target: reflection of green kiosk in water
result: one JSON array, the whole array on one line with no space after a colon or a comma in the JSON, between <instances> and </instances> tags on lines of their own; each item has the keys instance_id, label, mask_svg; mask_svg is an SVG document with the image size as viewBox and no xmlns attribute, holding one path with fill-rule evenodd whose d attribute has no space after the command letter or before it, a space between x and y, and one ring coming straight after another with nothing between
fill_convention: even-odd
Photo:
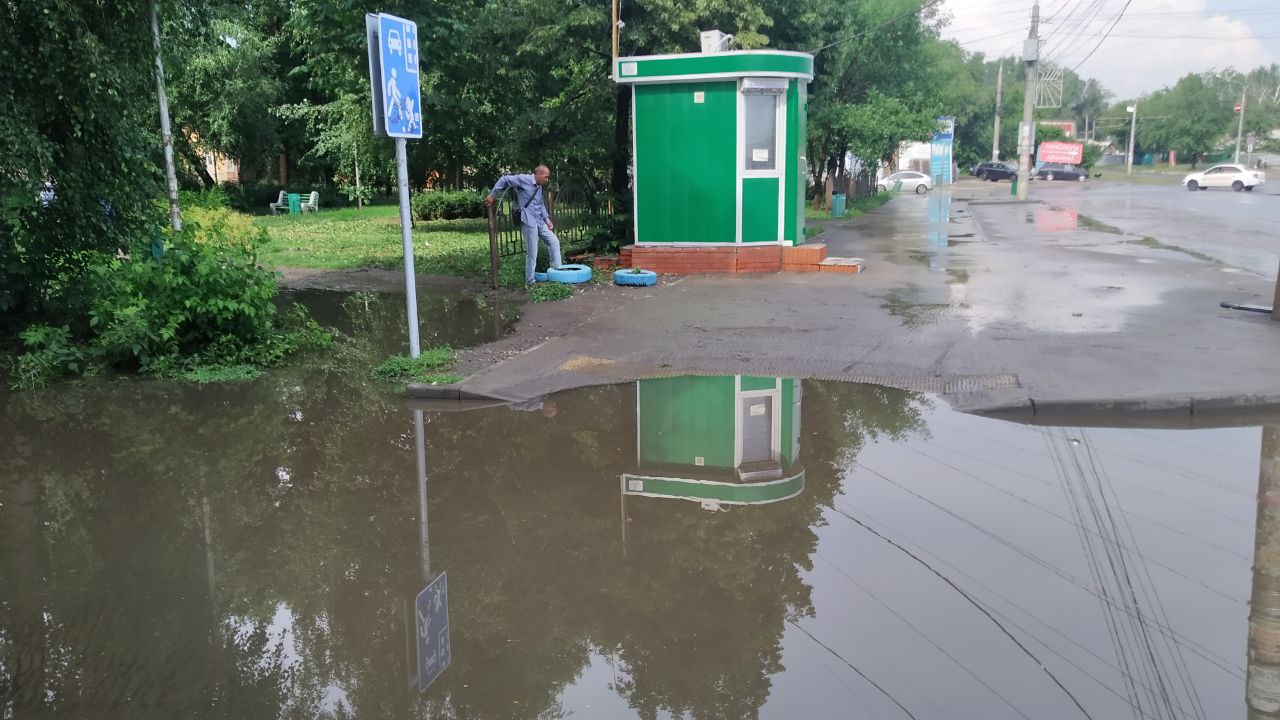
<instances>
[{"instance_id":1,"label":"reflection of green kiosk in water","mask_svg":"<svg viewBox=\"0 0 1280 720\"><path fill-rule=\"evenodd\" d=\"M774 377L731 376L723 377L684 377L638 381L637 386L637 472L622 475L623 494L684 499L702 502L705 506L766 504L796 496L803 490L805 474L798 460L801 392L799 381Z\"/></svg>"}]
</instances>

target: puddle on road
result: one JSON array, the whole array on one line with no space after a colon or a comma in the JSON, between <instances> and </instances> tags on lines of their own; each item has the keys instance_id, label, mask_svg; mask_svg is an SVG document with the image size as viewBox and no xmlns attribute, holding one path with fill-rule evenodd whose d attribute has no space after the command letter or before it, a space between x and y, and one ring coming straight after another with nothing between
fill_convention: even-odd
<instances>
[{"instance_id":1,"label":"puddle on road","mask_svg":"<svg viewBox=\"0 0 1280 720\"><path fill-rule=\"evenodd\" d=\"M1280 488L1280 428L1170 431L1030 427L959 414L930 397L874 386L747 376L670 378L574 391L519 406L416 417L399 398L358 374L298 367L228 388L142 383L0 396L0 619L0 715L7 717L399 717L782 718L786 717L1057 718L1095 717L1242 717L1248 674L1254 703L1271 708L1280 604L1269 590L1280 582L1280 511L1254 502ZM415 612L415 596L442 572L448 587ZM425 689L414 688L421 662L443 672Z\"/></svg>"}]
</instances>

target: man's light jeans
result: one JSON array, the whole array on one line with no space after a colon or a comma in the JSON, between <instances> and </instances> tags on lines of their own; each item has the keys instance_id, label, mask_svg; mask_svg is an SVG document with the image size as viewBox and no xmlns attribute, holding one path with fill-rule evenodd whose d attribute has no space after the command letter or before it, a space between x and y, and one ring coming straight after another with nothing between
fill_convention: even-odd
<instances>
[{"instance_id":1,"label":"man's light jeans","mask_svg":"<svg viewBox=\"0 0 1280 720\"><path fill-rule=\"evenodd\" d=\"M550 249L551 268L559 268L562 263L561 251L558 237L543 223L537 226L521 225L521 229L526 245L525 282L529 284L535 281L535 270L540 240L545 241Z\"/></svg>"}]
</instances>

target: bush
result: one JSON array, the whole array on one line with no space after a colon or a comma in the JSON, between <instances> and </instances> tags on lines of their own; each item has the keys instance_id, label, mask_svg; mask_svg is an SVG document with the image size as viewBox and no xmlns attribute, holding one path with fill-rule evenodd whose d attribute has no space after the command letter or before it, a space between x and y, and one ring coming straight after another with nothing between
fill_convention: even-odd
<instances>
[{"instance_id":1,"label":"bush","mask_svg":"<svg viewBox=\"0 0 1280 720\"><path fill-rule=\"evenodd\" d=\"M300 305L282 314L275 303L278 287L274 274L257 266L255 245L262 232L227 210L189 209L183 231L169 236L162 255L157 259L150 238L134 242L126 256L100 254L89 267L87 323L77 332L70 326L32 325L20 334L26 352L9 361L13 386L23 388L39 387L68 374L88 374L109 368L191 379L246 377L246 369L276 365L296 350L328 344L330 335L312 321Z\"/></svg>"},{"instance_id":2,"label":"bush","mask_svg":"<svg viewBox=\"0 0 1280 720\"><path fill-rule=\"evenodd\" d=\"M198 190L179 190L179 206L184 210L188 208L223 209L230 207L230 198L225 184ZM164 205L167 207L167 200Z\"/></svg>"},{"instance_id":3,"label":"bush","mask_svg":"<svg viewBox=\"0 0 1280 720\"><path fill-rule=\"evenodd\" d=\"M484 192L474 191L443 191L433 190L413 194L411 201L411 207L415 218L425 220L480 218L485 216Z\"/></svg>"}]
</instances>

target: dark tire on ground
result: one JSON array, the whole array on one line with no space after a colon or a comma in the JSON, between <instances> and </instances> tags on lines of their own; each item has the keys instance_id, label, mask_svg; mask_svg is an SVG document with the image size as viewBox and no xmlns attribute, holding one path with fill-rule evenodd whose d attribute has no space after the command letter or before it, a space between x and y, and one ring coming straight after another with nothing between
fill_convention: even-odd
<instances>
[{"instance_id":1,"label":"dark tire on ground","mask_svg":"<svg viewBox=\"0 0 1280 720\"><path fill-rule=\"evenodd\" d=\"M928 187L924 184L920 184L916 186L915 191L916 194L924 194L928 191Z\"/></svg>"},{"instance_id":2,"label":"dark tire on ground","mask_svg":"<svg viewBox=\"0 0 1280 720\"><path fill-rule=\"evenodd\" d=\"M1054 174L1052 172L1045 174L1045 179L1048 181L1053 181L1054 179Z\"/></svg>"},{"instance_id":3,"label":"dark tire on ground","mask_svg":"<svg viewBox=\"0 0 1280 720\"><path fill-rule=\"evenodd\" d=\"M1189 180L1186 184L1187 190L1195 192L1199 187L1199 183L1195 180Z\"/></svg>"},{"instance_id":4,"label":"dark tire on ground","mask_svg":"<svg viewBox=\"0 0 1280 720\"><path fill-rule=\"evenodd\" d=\"M1254 186L1246 186L1245 189L1246 191L1251 192L1254 190Z\"/></svg>"},{"instance_id":5,"label":"dark tire on ground","mask_svg":"<svg viewBox=\"0 0 1280 720\"><path fill-rule=\"evenodd\" d=\"M1078 182L1085 182L1087 176L1083 175L1083 174L1077 177Z\"/></svg>"},{"instance_id":6,"label":"dark tire on ground","mask_svg":"<svg viewBox=\"0 0 1280 720\"><path fill-rule=\"evenodd\" d=\"M885 192L887 188L883 185L877 185L876 188L877 192Z\"/></svg>"},{"instance_id":7,"label":"dark tire on ground","mask_svg":"<svg viewBox=\"0 0 1280 720\"><path fill-rule=\"evenodd\" d=\"M985 174L983 171L979 171L975 176L980 180L986 179L985 178Z\"/></svg>"},{"instance_id":8,"label":"dark tire on ground","mask_svg":"<svg viewBox=\"0 0 1280 720\"><path fill-rule=\"evenodd\" d=\"M1242 191L1244 189L1244 185L1242 181L1237 180L1232 183L1232 187L1233 191L1238 192Z\"/></svg>"}]
</instances>

